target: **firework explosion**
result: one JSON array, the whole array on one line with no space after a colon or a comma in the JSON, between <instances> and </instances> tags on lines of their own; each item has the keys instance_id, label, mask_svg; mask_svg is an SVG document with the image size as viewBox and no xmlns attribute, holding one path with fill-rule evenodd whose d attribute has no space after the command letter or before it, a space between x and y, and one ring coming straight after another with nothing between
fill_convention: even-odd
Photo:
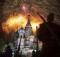
<instances>
[{"instance_id":1,"label":"firework explosion","mask_svg":"<svg viewBox=\"0 0 60 57\"><path fill-rule=\"evenodd\" d=\"M36 30L36 26L39 26L40 23L42 23L42 21L38 16L37 14L38 10L38 6L34 3L35 4L31 3L22 2L19 4L14 3L16 4L12 4L16 6L13 6L13 9L12 8L8 10L7 13L5 10L6 14L4 15L7 15L9 10L9 13L10 13L8 18L7 18L5 22L2 23L2 27L3 31L8 32L6 33L10 33L12 30L16 32L17 30L21 28L22 25L24 29L25 28L28 18L27 16L30 15L31 16L30 20L31 18L31 23L34 34ZM10 3L10 6L8 7L12 7ZM17 9L18 9L18 10L17 11ZM15 10L16 10L16 11L15 12ZM14 13L11 13L12 12ZM18 14L18 12L19 12L19 13ZM14 16L14 14L15 14L15 15Z\"/></svg>"},{"instance_id":2,"label":"firework explosion","mask_svg":"<svg viewBox=\"0 0 60 57\"><path fill-rule=\"evenodd\" d=\"M8 33L12 31L12 30L16 32L17 30L21 28L22 25L24 29L27 23L27 19L28 21L27 16L20 14L17 16L11 16L3 23L2 24L3 31L7 32ZM41 21L35 17L34 18L31 14L31 22L33 31L35 34L36 28L37 25L38 27Z\"/></svg>"}]
</instances>

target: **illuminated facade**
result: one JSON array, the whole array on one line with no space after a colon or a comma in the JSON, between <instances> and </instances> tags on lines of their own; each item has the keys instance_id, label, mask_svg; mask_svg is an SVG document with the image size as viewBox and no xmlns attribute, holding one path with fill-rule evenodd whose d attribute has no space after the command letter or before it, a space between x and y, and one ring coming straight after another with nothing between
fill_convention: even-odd
<instances>
[{"instance_id":1,"label":"illuminated facade","mask_svg":"<svg viewBox=\"0 0 60 57\"><path fill-rule=\"evenodd\" d=\"M26 54L24 53L28 52L26 53L31 52L34 50L36 50L37 46L37 42L36 38L33 34L32 27L30 21L30 15L28 15L28 21L25 27L25 29L24 29L21 27L18 31L19 36L17 42L17 48L20 48L19 52L20 51L21 52L22 50L22 53ZM41 41L39 42L38 40L39 50L42 50L42 42Z\"/></svg>"},{"instance_id":2,"label":"illuminated facade","mask_svg":"<svg viewBox=\"0 0 60 57\"><path fill-rule=\"evenodd\" d=\"M32 27L30 21L30 15L28 15L28 21L25 28L26 29L20 28L18 31L19 36L18 41L18 47L20 43L20 51L21 51L25 48L29 48L27 49L33 48L34 35L33 34Z\"/></svg>"},{"instance_id":3,"label":"illuminated facade","mask_svg":"<svg viewBox=\"0 0 60 57\"><path fill-rule=\"evenodd\" d=\"M28 21L26 25L25 30L26 31L25 35L29 37L29 36L33 35L32 27L30 21L30 15L28 15Z\"/></svg>"}]
</instances>

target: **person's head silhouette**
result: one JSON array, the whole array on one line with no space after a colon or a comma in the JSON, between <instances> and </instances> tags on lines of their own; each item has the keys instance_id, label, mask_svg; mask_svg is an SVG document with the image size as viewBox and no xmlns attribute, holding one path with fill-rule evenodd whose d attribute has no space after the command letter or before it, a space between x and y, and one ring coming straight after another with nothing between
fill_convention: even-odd
<instances>
[{"instance_id":1,"label":"person's head silhouette","mask_svg":"<svg viewBox=\"0 0 60 57\"><path fill-rule=\"evenodd\" d=\"M52 13L50 13L47 18L47 20L50 24L51 23L54 21L54 14Z\"/></svg>"},{"instance_id":2,"label":"person's head silhouette","mask_svg":"<svg viewBox=\"0 0 60 57\"><path fill-rule=\"evenodd\" d=\"M10 46L8 44L7 49L10 49Z\"/></svg>"}]
</instances>

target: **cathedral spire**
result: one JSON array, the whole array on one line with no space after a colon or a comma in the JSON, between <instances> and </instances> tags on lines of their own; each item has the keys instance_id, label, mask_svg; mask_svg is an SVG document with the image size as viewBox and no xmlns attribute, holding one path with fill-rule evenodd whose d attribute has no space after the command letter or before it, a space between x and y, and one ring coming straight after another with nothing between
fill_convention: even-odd
<instances>
[{"instance_id":1,"label":"cathedral spire","mask_svg":"<svg viewBox=\"0 0 60 57\"><path fill-rule=\"evenodd\" d=\"M32 35L33 34L32 27L30 21L30 15L28 15L28 21L25 28L27 36L28 35Z\"/></svg>"},{"instance_id":2,"label":"cathedral spire","mask_svg":"<svg viewBox=\"0 0 60 57\"><path fill-rule=\"evenodd\" d=\"M28 15L28 21L30 24L30 15Z\"/></svg>"},{"instance_id":3,"label":"cathedral spire","mask_svg":"<svg viewBox=\"0 0 60 57\"><path fill-rule=\"evenodd\" d=\"M27 26L31 26L30 19L30 15L28 15L28 19Z\"/></svg>"}]
</instances>

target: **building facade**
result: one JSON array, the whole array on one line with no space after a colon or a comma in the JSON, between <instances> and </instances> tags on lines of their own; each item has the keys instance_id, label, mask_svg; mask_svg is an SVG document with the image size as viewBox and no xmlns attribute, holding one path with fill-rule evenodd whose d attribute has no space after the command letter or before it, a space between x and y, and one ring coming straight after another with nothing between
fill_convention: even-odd
<instances>
[{"instance_id":1,"label":"building facade","mask_svg":"<svg viewBox=\"0 0 60 57\"><path fill-rule=\"evenodd\" d=\"M30 21L30 15L28 15L28 19L27 23L25 27L25 29L24 29L21 27L18 31L19 36L17 42L17 49L19 46L20 44L20 51L21 51L26 48L29 49L33 49L33 45L34 37L31 24Z\"/></svg>"}]
</instances>

